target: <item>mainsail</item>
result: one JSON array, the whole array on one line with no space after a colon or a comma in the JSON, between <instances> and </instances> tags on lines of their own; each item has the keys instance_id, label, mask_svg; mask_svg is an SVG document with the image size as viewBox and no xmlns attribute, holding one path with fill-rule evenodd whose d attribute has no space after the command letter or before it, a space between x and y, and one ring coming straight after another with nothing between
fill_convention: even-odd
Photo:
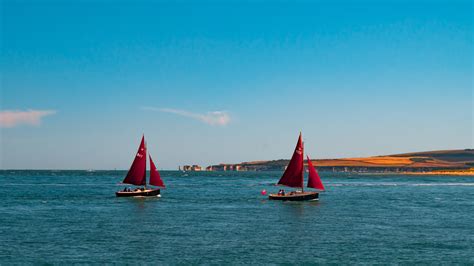
<instances>
[{"instance_id":1,"label":"mainsail","mask_svg":"<svg viewBox=\"0 0 474 266\"><path fill-rule=\"evenodd\" d=\"M165 187L164 183L161 178L159 172L158 172L154 163L151 157L151 155L149 155L150 165L150 178L149 183L154 186Z\"/></svg>"},{"instance_id":2,"label":"mainsail","mask_svg":"<svg viewBox=\"0 0 474 266\"><path fill-rule=\"evenodd\" d=\"M325 190L325 189L320 178L318 173L314 167L308 155L307 158L308 168L309 174L307 187L313 188L321 190Z\"/></svg>"},{"instance_id":3,"label":"mainsail","mask_svg":"<svg viewBox=\"0 0 474 266\"><path fill-rule=\"evenodd\" d=\"M145 143L144 136L143 136L138 150L135 158L127 174L127 175L123 181L123 183L135 185L139 186L144 185L146 185L146 148Z\"/></svg>"},{"instance_id":4,"label":"mainsail","mask_svg":"<svg viewBox=\"0 0 474 266\"><path fill-rule=\"evenodd\" d=\"M304 170L303 161L304 163L303 150L303 146L302 137L301 132L292 157L283 175L277 184L290 187L303 188L304 184L304 178L303 176Z\"/></svg>"}]
</instances>

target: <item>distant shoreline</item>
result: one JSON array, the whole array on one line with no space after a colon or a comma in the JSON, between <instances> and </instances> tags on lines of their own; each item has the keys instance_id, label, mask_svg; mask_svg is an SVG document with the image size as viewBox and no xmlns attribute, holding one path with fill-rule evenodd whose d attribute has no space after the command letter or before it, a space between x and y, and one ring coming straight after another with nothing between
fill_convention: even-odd
<instances>
[{"instance_id":1,"label":"distant shoreline","mask_svg":"<svg viewBox=\"0 0 474 266\"><path fill-rule=\"evenodd\" d=\"M430 175L473 175L471 172L474 167L474 149L465 149L461 150L448 150L430 151L410 153L390 155L353 158L327 159L320 159L312 160L314 166L321 171L337 172L356 173L380 173L403 174ZM209 166L204 168L198 165L184 165L182 169L188 171L213 171L217 172L228 171L284 171L289 162L286 158L281 160L257 161L244 162L235 164L223 163Z\"/></svg>"},{"instance_id":2,"label":"distant shoreline","mask_svg":"<svg viewBox=\"0 0 474 266\"><path fill-rule=\"evenodd\" d=\"M352 174L409 175L434 176L436 175L451 176L474 176L474 149L465 149L461 150L448 150L421 152L380 156L352 158L328 159L320 159L312 160L313 165L321 172L345 173ZM212 172L216 173L223 172L283 172L290 161L286 159L279 160L257 161L244 162L235 164L224 163L202 167L198 165L185 165L177 171L193 172ZM87 172L104 171L126 171L129 169L91 169L0 169L0 171L83 171ZM160 171L176 171L172 169L160 169Z\"/></svg>"},{"instance_id":3,"label":"distant shoreline","mask_svg":"<svg viewBox=\"0 0 474 266\"><path fill-rule=\"evenodd\" d=\"M409 172L405 172L401 171L397 172L392 172L388 171L384 172L375 171L355 172L346 172L340 171L336 172L325 169L318 171L322 174L334 173L339 174L361 175L400 176L406 175L421 176L459 176L474 177L474 168L466 170L453 170L431 171ZM101 169L95 170L73 169L75 170L67 169L0 169L0 173L3 172L13 172L24 171L28 172L32 171L45 172L62 172L64 171L93 173L96 172L125 172L128 170L117 170L113 169L111 170ZM180 172L188 174L189 173L207 173L220 174L227 173L231 174L236 172L228 171L183 171L164 169L159 171L168 172ZM259 170L255 171L238 171L243 174L246 173L263 173L267 172L282 173L282 170Z\"/></svg>"},{"instance_id":4,"label":"distant shoreline","mask_svg":"<svg viewBox=\"0 0 474 266\"><path fill-rule=\"evenodd\" d=\"M440 175L447 176L445 175L452 176L474 176L474 168L472 169L463 171L463 170L444 171L440 171L420 172L406 172L400 174L411 175L428 175L433 176Z\"/></svg>"}]
</instances>

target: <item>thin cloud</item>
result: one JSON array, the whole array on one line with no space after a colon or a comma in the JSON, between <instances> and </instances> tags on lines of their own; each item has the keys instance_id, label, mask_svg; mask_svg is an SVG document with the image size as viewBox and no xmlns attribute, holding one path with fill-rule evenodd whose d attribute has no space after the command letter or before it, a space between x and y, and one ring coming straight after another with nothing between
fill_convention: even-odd
<instances>
[{"instance_id":1,"label":"thin cloud","mask_svg":"<svg viewBox=\"0 0 474 266\"><path fill-rule=\"evenodd\" d=\"M225 111L215 111L204 113L206 114L195 113L183 110L167 108L144 107L142 107L143 110L156 111L170 113L182 116L191 118L205 123L211 125L215 125L224 126L229 123L231 119L229 114Z\"/></svg>"},{"instance_id":2,"label":"thin cloud","mask_svg":"<svg viewBox=\"0 0 474 266\"><path fill-rule=\"evenodd\" d=\"M14 110L7 110L3 111L0 111L0 127L10 128L21 125L28 125L37 126L41 124L41 119L46 116L55 114L57 112L53 110L28 110L24 111Z\"/></svg>"}]
</instances>

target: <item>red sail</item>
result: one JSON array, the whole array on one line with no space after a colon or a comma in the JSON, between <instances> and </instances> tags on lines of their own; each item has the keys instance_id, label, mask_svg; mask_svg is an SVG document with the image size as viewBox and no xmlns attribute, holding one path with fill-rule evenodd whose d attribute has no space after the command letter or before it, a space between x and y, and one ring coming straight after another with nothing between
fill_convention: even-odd
<instances>
[{"instance_id":1,"label":"red sail","mask_svg":"<svg viewBox=\"0 0 474 266\"><path fill-rule=\"evenodd\" d=\"M127 174L127 175L123 181L123 183L131 184L139 186L142 185L146 185L146 148L145 143L144 136L143 136L138 150L134 160Z\"/></svg>"},{"instance_id":2,"label":"red sail","mask_svg":"<svg viewBox=\"0 0 474 266\"><path fill-rule=\"evenodd\" d=\"M283 175L277 184L286 186L291 187L303 188L304 179L303 174L304 169L303 164L304 160L303 155L303 146L301 132L293 155Z\"/></svg>"},{"instance_id":3,"label":"red sail","mask_svg":"<svg viewBox=\"0 0 474 266\"><path fill-rule=\"evenodd\" d=\"M149 155L150 165L150 178L149 183L154 186L165 187L165 186L160 176L159 172L158 172L154 163L151 157L151 155Z\"/></svg>"},{"instance_id":4,"label":"red sail","mask_svg":"<svg viewBox=\"0 0 474 266\"><path fill-rule=\"evenodd\" d=\"M310 156L307 156L308 168L309 174L307 187L313 188L321 190L325 190L325 189L320 178L318 173L314 167L309 157Z\"/></svg>"}]
</instances>

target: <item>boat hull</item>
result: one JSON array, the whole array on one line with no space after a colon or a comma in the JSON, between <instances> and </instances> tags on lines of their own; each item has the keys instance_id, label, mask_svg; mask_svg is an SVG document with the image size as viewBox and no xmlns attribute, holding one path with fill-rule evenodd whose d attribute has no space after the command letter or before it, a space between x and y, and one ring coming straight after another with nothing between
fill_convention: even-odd
<instances>
[{"instance_id":1,"label":"boat hull","mask_svg":"<svg viewBox=\"0 0 474 266\"><path fill-rule=\"evenodd\" d=\"M284 195L272 194L268 195L270 200L291 201L307 201L318 200L319 198L319 192L291 192Z\"/></svg>"},{"instance_id":2,"label":"boat hull","mask_svg":"<svg viewBox=\"0 0 474 266\"><path fill-rule=\"evenodd\" d=\"M140 191L132 191L128 192L124 191L120 191L116 192L116 196L119 197L149 197L156 196L154 197L160 196L160 189L146 189L148 190Z\"/></svg>"}]
</instances>

